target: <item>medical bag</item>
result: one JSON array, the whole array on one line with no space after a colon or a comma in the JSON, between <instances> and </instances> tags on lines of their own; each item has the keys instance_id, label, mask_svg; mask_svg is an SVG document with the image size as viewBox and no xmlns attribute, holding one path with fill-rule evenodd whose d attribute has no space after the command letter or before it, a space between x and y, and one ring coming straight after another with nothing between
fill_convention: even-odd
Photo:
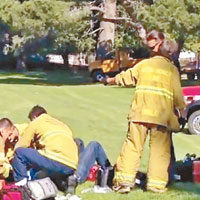
<instances>
[{"instance_id":1,"label":"medical bag","mask_svg":"<svg viewBox=\"0 0 200 200\"><path fill-rule=\"evenodd\" d=\"M30 199L27 193L26 192L23 187L14 185L15 184L7 184L1 189L0 194L0 200L30 200Z\"/></svg>"}]
</instances>

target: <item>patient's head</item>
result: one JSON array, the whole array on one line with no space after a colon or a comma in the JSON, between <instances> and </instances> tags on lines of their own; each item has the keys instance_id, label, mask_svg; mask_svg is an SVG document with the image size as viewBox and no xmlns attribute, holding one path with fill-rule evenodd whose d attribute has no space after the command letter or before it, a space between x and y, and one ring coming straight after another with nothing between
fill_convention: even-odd
<instances>
[{"instance_id":1,"label":"patient's head","mask_svg":"<svg viewBox=\"0 0 200 200\"><path fill-rule=\"evenodd\" d=\"M6 118L2 118L1 120L0 118L0 134L3 139L4 142L8 141L11 142L16 142L18 140L19 134L18 130L16 128L10 119Z\"/></svg>"}]
</instances>

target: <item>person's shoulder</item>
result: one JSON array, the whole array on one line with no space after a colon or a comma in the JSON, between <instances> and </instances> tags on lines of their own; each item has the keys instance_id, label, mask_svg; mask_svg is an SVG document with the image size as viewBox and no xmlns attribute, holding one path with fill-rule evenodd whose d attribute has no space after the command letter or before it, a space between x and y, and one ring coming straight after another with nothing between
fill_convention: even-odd
<instances>
[{"instance_id":1,"label":"person's shoulder","mask_svg":"<svg viewBox=\"0 0 200 200\"><path fill-rule=\"evenodd\" d=\"M46 113L44 113L42 114L35 119L41 119L48 118L52 117L48 114Z\"/></svg>"},{"instance_id":2,"label":"person's shoulder","mask_svg":"<svg viewBox=\"0 0 200 200\"><path fill-rule=\"evenodd\" d=\"M23 131L27 128L28 124L29 123L23 123L19 124L14 124L17 129L19 132L19 134L23 133Z\"/></svg>"},{"instance_id":3,"label":"person's shoulder","mask_svg":"<svg viewBox=\"0 0 200 200\"><path fill-rule=\"evenodd\" d=\"M44 113L40 115L36 120L40 123L40 122L43 123L43 122L46 123L51 123L57 121L59 121L57 118L46 113Z\"/></svg>"},{"instance_id":4,"label":"person's shoulder","mask_svg":"<svg viewBox=\"0 0 200 200\"><path fill-rule=\"evenodd\" d=\"M169 59L165 57L160 55L155 55L157 56L154 56L148 59L154 60L158 60L167 61L168 63Z\"/></svg>"},{"instance_id":5,"label":"person's shoulder","mask_svg":"<svg viewBox=\"0 0 200 200\"><path fill-rule=\"evenodd\" d=\"M138 63L134 65L132 69L136 69L139 68L147 63L148 63L150 58L143 58L145 59L141 59Z\"/></svg>"},{"instance_id":6,"label":"person's shoulder","mask_svg":"<svg viewBox=\"0 0 200 200\"><path fill-rule=\"evenodd\" d=\"M164 65L164 63L170 67L172 68L177 67L173 64L172 60L171 60L168 58L160 55L158 56L151 57L153 58L151 59L157 62L162 62Z\"/></svg>"},{"instance_id":7,"label":"person's shoulder","mask_svg":"<svg viewBox=\"0 0 200 200\"><path fill-rule=\"evenodd\" d=\"M145 58L140 60L137 64L142 64L149 61L151 58L150 56L149 58Z\"/></svg>"},{"instance_id":8,"label":"person's shoulder","mask_svg":"<svg viewBox=\"0 0 200 200\"><path fill-rule=\"evenodd\" d=\"M151 57L142 59L138 64L143 65L143 64L147 64L153 62L158 62L160 59L160 61L164 61L166 59L164 57L160 56L153 56Z\"/></svg>"},{"instance_id":9,"label":"person's shoulder","mask_svg":"<svg viewBox=\"0 0 200 200\"><path fill-rule=\"evenodd\" d=\"M27 123L17 123L15 124L14 124L17 128L20 127L25 127L29 124Z\"/></svg>"},{"instance_id":10,"label":"person's shoulder","mask_svg":"<svg viewBox=\"0 0 200 200\"><path fill-rule=\"evenodd\" d=\"M48 114L44 113L42 114L29 123L29 125L34 125L39 123L43 123L44 122L49 120L47 119L53 118Z\"/></svg>"}]
</instances>

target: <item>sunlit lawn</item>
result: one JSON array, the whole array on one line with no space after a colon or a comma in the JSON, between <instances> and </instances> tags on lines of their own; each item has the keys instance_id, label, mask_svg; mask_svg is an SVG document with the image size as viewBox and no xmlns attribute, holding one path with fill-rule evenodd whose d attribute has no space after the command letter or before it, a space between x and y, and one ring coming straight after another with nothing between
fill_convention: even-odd
<instances>
[{"instance_id":1,"label":"sunlit lawn","mask_svg":"<svg viewBox=\"0 0 200 200\"><path fill-rule=\"evenodd\" d=\"M98 140L104 147L113 165L114 164L126 135L127 125L126 117L129 109L130 103L134 93L134 89L128 89L112 86L106 86L98 84L93 84L89 83L89 79L86 73L77 74L62 72L49 73L39 72L20 74L8 74L2 73L0 76L0 117L9 117L16 123L28 122L28 112L34 105L38 104L44 106L50 114L61 120L69 125L73 131L75 137L79 137L83 139L86 144L92 140ZM108 200L113 199L117 200L150 199L159 199L166 200L170 199L185 200L193 199L200 200L200 185L195 185L191 183L177 183L171 186L166 194L156 194L148 192L143 192L141 189L137 188L128 195L120 195L115 193L101 194L96 194L91 192L82 194L81 191L93 185L93 183L86 183L81 185L76 189L79 196L86 200L98 200L103 199ZM186 153L195 153L200 156L200 136L194 136L183 133L178 133L173 136L177 160L182 159ZM141 170L145 172L147 167L148 153L148 145L146 145L141 165Z\"/></svg>"}]
</instances>

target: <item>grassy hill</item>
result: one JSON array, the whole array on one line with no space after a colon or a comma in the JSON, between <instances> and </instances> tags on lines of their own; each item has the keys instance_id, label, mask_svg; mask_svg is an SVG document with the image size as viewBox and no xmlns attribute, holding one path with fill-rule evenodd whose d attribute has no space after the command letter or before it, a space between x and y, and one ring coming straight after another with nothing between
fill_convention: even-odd
<instances>
[{"instance_id":1,"label":"grassy hill","mask_svg":"<svg viewBox=\"0 0 200 200\"><path fill-rule=\"evenodd\" d=\"M30 110L34 105L38 104L45 107L50 114L55 117L68 124L73 131L75 137L79 137L83 139L86 144L92 140L97 140L103 145L113 165L114 164L126 135L127 127L127 115L132 98L134 93L134 89L128 88L120 88L116 86L106 86L98 84L89 84L89 77L85 78L85 74L71 75L68 73L42 73L44 72L22 74L0 74L0 117L6 117L10 118L16 123L28 122L28 114ZM171 186L166 194L156 194L148 192L143 192L141 189L137 188L128 195L120 195L115 193L103 194L86 193L81 194L82 190L92 186L93 183L85 183L78 187L78 193L84 200L106 200L111 199L120 200L139 199L137 200L152 199L159 199L166 200L170 199L179 200L200 199L200 185L196 185L191 183L177 183ZM186 153L195 153L200 156L200 136L194 136L183 133L173 134L175 149L177 160L182 159ZM143 157L141 164L141 170L145 172L147 167L148 155L148 144L146 144Z\"/></svg>"}]
</instances>

